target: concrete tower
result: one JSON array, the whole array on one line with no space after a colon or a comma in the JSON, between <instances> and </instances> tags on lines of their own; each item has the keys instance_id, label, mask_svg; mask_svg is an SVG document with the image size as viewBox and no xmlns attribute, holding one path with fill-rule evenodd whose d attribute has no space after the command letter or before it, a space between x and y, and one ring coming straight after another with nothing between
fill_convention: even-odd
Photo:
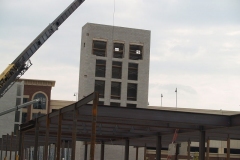
<instances>
[{"instance_id":1,"label":"concrete tower","mask_svg":"<svg viewBox=\"0 0 240 160\"><path fill-rule=\"evenodd\" d=\"M150 31L146 30L118 27L88 23L82 27L82 32L81 49L79 87L79 99L83 98L94 91L98 91L100 99L98 103L106 105L118 106L135 107L146 108L148 104L148 94L149 72L150 46Z\"/></svg>"}]
</instances>

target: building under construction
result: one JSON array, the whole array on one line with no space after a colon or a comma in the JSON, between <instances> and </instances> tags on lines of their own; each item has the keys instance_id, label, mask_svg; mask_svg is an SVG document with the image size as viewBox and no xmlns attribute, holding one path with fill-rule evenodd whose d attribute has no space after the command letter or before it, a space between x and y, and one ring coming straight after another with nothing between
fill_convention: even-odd
<instances>
[{"instance_id":1,"label":"building under construction","mask_svg":"<svg viewBox=\"0 0 240 160\"><path fill-rule=\"evenodd\" d=\"M110 159L109 155L105 154L105 145L123 145L123 150L111 154L119 154L124 160L133 159L146 159L148 153L148 159L152 159L149 151L145 150L155 149L154 159L158 160L167 158L165 150L169 145L176 129L178 129L178 136L176 142L177 146L175 154L170 157L172 159L190 159L197 158L201 160L208 159L239 159L239 153L233 154L234 150L231 147L235 141L240 139L239 129L240 127L240 114L231 115L225 114L196 113L184 111L176 111L149 109L110 106L102 105L97 105L98 101L98 93L92 93L79 101L49 114L39 117L26 123L20 125L20 131L15 135L4 135L1 139L1 157L14 157L18 155L20 160L27 159L55 159L59 160L63 158L72 160L80 156L80 152L76 147L77 140L83 142L84 149L82 150L84 159L101 159ZM225 141L226 145L222 146L227 152L220 157L215 157L210 153L211 149L211 144L214 140L219 141ZM190 143L195 143L199 143L197 155L191 151ZM134 147L135 154L129 154L129 150L130 146ZM95 147L97 143L100 144L100 150L98 153ZM142 148L145 155L138 155ZM182 142L187 143L186 147L181 146ZM87 104L92 101L94 104Z\"/></svg>"}]
</instances>

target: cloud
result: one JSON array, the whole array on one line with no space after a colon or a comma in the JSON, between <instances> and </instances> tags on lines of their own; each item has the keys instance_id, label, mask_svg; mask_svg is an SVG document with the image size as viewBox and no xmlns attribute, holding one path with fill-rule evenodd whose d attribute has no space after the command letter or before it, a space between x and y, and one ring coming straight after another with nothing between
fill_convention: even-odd
<instances>
[{"instance_id":1,"label":"cloud","mask_svg":"<svg viewBox=\"0 0 240 160\"><path fill-rule=\"evenodd\" d=\"M223 0L202 1L194 2L190 0L183 1L171 0L164 0L160 1L156 0L149 1L137 0L115 0L115 14L114 11L114 1L105 0L101 1L91 0L86 0L66 21L59 29L34 55L31 59L33 65L22 78L45 79L56 80L56 85L51 92L54 99L64 99L75 100L73 93L77 91L80 53L81 35L81 28L88 22L111 25L114 24L118 26L151 30L151 56L150 69L149 100L150 104L160 105L159 98L160 93L164 94L164 106L175 106L175 88L178 87L179 107L206 108L218 108L235 110L239 105L239 85L240 57L239 53L240 49L240 33L239 29L240 25L239 17L240 13L238 0L231 0L231 2ZM2 56L0 60L0 69L4 70L31 42L38 34L62 12L72 1L60 0L53 0L49 1L45 0L39 1L33 3L29 0L22 0L17 2L2 0L0 8L0 18L1 22L0 27L0 52Z\"/></svg>"}]
</instances>

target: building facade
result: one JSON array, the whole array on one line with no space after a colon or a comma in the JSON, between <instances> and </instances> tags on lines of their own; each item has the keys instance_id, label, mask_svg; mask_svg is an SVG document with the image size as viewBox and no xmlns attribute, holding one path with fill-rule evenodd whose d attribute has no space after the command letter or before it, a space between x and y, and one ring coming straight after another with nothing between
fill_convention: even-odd
<instances>
[{"instance_id":1,"label":"building facade","mask_svg":"<svg viewBox=\"0 0 240 160\"><path fill-rule=\"evenodd\" d=\"M80 67L79 82L79 99L81 99L94 91L98 91L100 99L99 104L115 106L137 107L144 108L148 106L148 94L149 72L150 46L150 31L147 30L135 29L87 23L87 24L83 26L82 31Z\"/></svg>"},{"instance_id":2,"label":"building facade","mask_svg":"<svg viewBox=\"0 0 240 160\"><path fill-rule=\"evenodd\" d=\"M23 82L24 86L23 97L23 103L34 100L35 99L41 99L41 104L37 103L33 104L22 109L22 123L26 122L39 116L47 114L51 112L51 106L50 108L51 102L51 93L52 87L56 86L55 85L55 81L46 80L28 79L20 79L19 81Z\"/></svg>"},{"instance_id":3,"label":"building facade","mask_svg":"<svg viewBox=\"0 0 240 160\"><path fill-rule=\"evenodd\" d=\"M23 83L21 82L16 82L0 99L0 112L2 112L8 110L17 106L18 105L22 104L23 94ZM21 124L21 110L19 110L15 112L11 112L7 114L0 116L0 137L3 135L10 134L18 129L18 125Z\"/></svg>"}]
</instances>

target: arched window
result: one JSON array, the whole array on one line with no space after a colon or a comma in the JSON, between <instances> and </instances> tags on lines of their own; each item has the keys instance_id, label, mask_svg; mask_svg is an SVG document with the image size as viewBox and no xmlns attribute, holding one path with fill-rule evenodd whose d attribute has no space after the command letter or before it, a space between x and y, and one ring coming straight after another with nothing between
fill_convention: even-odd
<instances>
[{"instance_id":1,"label":"arched window","mask_svg":"<svg viewBox=\"0 0 240 160\"><path fill-rule=\"evenodd\" d=\"M34 97L33 99L40 99L41 101L42 102L33 104L33 109L46 109L46 100L47 100L46 96L42 93L37 93Z\"/></svg>"}]
</instances>

